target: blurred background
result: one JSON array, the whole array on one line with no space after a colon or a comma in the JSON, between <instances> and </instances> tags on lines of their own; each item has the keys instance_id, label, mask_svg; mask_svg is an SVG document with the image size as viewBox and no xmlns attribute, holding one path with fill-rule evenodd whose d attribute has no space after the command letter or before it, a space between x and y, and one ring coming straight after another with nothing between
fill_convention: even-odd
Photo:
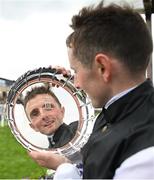
<instances>
[{"instance_id":1,"label":"blurred background","mask_svg":"<svg viewBox=\"0 0 154 180\"><path fill-rule=\"evenodd\" d=\"M51 65L60 65L69 68L67 53L65 42L66 38L71 32L70 24L72 15L77 14L81 7L101 1L97 0L27 0L0 0L0 63L1 61L0 70L0 156L0 179L37 179L44 175L47 169L40 167L29 158L26 151L14 138L7 124L5 117L5 103L9 89L16 79L29 70L32 70L41 67L47 67ZM136 10L140 12L146 21L151 32L153 34L152 26L153 24L153 18L151 14L152 10L152 0L126 0L130 5L134 6ZM153 64L151 59L147 72L147 76L153 79ZM111 1L120 4L125 3L125 0L104 0L104 4L108 5Z\"/></svg>"}]
</instances>

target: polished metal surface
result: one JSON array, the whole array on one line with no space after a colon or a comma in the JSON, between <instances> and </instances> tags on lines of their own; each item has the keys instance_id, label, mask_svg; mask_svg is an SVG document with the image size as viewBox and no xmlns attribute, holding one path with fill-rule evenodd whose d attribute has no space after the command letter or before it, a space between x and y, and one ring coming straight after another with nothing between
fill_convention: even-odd
<instances>
[{"instance_id":1,"label":"polished metal surface","mask_svg":"<svg viewBox=\"0 0 154 180\"><path fill-rule=\"evenodd\" d=\"M26 149L31 150L38 150L42 149L45 150L49 150L46 135L34 131L29 125L29 121L25 113L23 102L24 97L27 91L28 91L34 87L40 86L46 83L51 86L52 90L64 105L65 106L66 114L64 121L67 124L72 123L70 122L78 121L78 128L75 135L71 141L67 144L62 147L52 149L53 152L63 154L69 156L80 150L82 146L86 143L91 133L93 126L95 118L94 114L94 110L89 99L86 94L82 91L74 87L72 80L72 76L65 77L55 69L47 68L40 68L35 70L29 71L17 79L11 88L8 95L7 102L7 107L6 111L9 126L13 134L19 143L21 143Z\"/></svg>"}]
</instances>

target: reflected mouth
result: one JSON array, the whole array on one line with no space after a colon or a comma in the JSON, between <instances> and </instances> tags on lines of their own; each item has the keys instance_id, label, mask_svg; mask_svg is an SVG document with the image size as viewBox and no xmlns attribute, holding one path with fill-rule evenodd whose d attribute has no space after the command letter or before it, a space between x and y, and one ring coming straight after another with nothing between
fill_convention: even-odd
<instances>
[{"instance_id":1,"label":"reflected mouth","mask_svg":"<svg viewBox=\"0 0 154 180\"><path fill-rule=\"evenodd\" d=\"M53 120L49 121L47 121L44 125L44 127L52 127L55 121Z\"/></svg>"}]
</instances>

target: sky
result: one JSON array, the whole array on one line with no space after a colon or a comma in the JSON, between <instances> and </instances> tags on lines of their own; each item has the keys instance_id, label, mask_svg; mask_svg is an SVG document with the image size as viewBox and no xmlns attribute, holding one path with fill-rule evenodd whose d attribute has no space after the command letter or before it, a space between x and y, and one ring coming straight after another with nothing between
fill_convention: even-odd
<instances>
[{"instance_id":1,"label":"sky","mask_svg":"<svg viewBox=\"0 0 154 180\"><path fill-rule=\"evenodd\" d=\"M29 70L33 70L40 67L45 67L59 65L64 67L69 68L67 50L65 43L66 38L71 32L70 24L72 15L77 14L81 7L100 1L98 0L0 0L0 63L1 61L0 70L0 77L12 80L15 80L23 74ZM133 2L136 7L143 7L142 0L129 0L129 3ZM106 4L114 0L105 0Z\"/></svg>"}]
</instances>

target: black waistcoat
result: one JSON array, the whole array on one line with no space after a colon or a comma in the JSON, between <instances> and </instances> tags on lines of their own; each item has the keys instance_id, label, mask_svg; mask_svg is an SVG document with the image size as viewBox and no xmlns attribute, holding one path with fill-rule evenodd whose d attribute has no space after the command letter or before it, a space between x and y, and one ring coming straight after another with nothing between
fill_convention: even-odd
<instances>
[{"instance_id":1,"label":"black waistcoat","mask_svg":"<svg viewBox=\"0 0 154 180\"><path fill-rule=\"evenodd\" d=\"M108 109L101 113L97 119L92 133L87 144L83 147L82 151L83 159L83 178L88 179L109 179L113 178L116 170L120 165L121 163L132 155L144 149L149 147L154 146L154 90L151 81L148 80L109 106Z\"/></svg>"}]
</instances>

